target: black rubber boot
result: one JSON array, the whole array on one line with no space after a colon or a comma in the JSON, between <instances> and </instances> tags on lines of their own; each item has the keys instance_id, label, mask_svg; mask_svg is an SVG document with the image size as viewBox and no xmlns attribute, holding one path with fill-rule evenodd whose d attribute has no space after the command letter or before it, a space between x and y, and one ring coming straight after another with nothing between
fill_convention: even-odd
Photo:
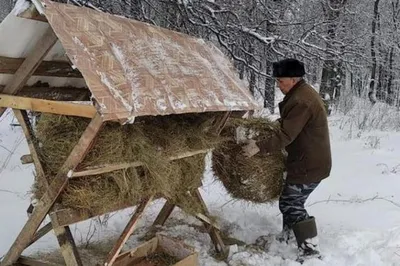
<instances>
[{"instance_id":1,"label":"black rubber boot","mask_svg":"<svg viewBox=\"0 0 400 266\"><path fill-rule=\"evenodd\" d=\"M308 219L300 222L294 225L293 230L297 241L298 247L299 252L297 262L303 263L306 259L317 258L321 259L320 253L318 249L317 230L315 219L313 216Z\"/></svg>"},{"instance_id":2,"label":"black rubber boot","mask_svg":"<svg viewBox=\"0 0 400 266\"><path fill-rule=\"evenodd\" d=\"M282 231L278 234L276 236L276 240L282 243L284 243L288 244L290 242L294 241L295 237L293 231L289 226L285 225L283 225L283 227Z\"/></svg>"}]
</instances>

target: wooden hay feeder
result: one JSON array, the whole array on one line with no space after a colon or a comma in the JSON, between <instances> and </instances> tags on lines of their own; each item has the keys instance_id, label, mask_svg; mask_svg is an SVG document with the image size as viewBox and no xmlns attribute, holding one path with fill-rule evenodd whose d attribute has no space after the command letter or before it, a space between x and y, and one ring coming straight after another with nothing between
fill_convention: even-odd
<instances>
[{"instance_id":1,"label":"wooden hay feeder","mask_svg":"<svg viewBox=\"0 0 400 266\"><path fill-rule=\"evenodd\" d=\"M198 255L193 248L185 244L178 240L165 236L161 234L157 234L154 238L135 248L120 255L114 266L161 266L165 265L180 266L198 266Z\"/></svg>"},{"instance_id":2,"label":"wooden hay feeder","mask_svg":"<svg viewBox=\"0 0 400 266\"><path fill-rule=\"evenodd\" d=\"M89 169L82 167L81 163L92 147L100 130L105 122L116 121L122 124L133 123L139 117L207 112L216 115L212 127L216 134L220 132L229 116L259 108L243 83L237 78L231 65L218 49L199 40L185 35L90 9L43 0L41 5L38 0L28 9L18 15L10 14L0 25L0 86L0 116L11 107L25 134L31 153L23 158L24 163L34 163L37 177L46 184L45 192L36 205L28 208L30 216L0 265L7 266L16 263L27 265L47 265L20 255L25 249L53 229L58 240L66 265L82 265L69 225L100 215L129 207L120 205L101 213L92 213L60 208L58 202L70 179L140 166L137 162L102 165ZM38 142L26 111L91 118L90 123L56 175L50 180L38 156ZM105 260L104 265L112 265L121 258L122 247L134 230L138 220L154 197L150 196L141 200L126 227ZM218 228L208 217L208 210L199 192L197 188L188 194L202 206L202 212L196 215L205 225L218 252L225 252L225 246L221 239ZM176 205L167 201L153 224L163 225ZM39 228L48 214L51 222ZM178 159L194 155L180 154ZM193 154L204 153L208 151L197 151Z\"/></svg>"}]
</instances>

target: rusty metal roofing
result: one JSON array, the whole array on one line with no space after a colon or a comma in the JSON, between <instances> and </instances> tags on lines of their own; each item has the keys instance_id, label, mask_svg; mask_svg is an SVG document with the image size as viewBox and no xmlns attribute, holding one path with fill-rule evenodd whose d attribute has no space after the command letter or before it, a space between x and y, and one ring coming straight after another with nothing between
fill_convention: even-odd
<instances>
[{"instance_id":1,"label":"rusty metal roofing","mask_svg":"<svg viewBox=\"0 0 400 266\"><path fill-rule=\"evenodd\" d=\"M201 40L186 35L133 20L85 8L56 3L45 0L45 14L49 22L62 44L72 62L81 72L85 79L87 84L99 106L99 111L106 120L124 120L146 115L161 115L185 113L215 111L248 110L258 109L259 106L248 90L246 83L239 79L230 61L214 46Z\"/></svg>"}]
</instances>

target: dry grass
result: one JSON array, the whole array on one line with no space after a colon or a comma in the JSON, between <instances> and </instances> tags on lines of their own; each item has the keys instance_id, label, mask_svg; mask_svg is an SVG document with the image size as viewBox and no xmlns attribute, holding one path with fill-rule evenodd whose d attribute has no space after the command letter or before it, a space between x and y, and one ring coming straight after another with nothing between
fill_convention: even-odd
<instances>
[{"instance_id":1,"label":"dry grass","mask_svg":"<svg viewBox=\"0 0 400 266\"><path fill-rule=\"evenodd\" d=\"M175 203L179 203L188 210L197 211L197 205L187 199L187 191L195 189L201 184L204 168L204 155L202 154L170 162L167 158L183 152L212 148L220 142L220 138L211 133L210 130L213 120L209 115L186 115L182 116L156 117L147 118L132 125L121 126L115 123L106 124L99 134L93 147L80 166L82 168L107 164L138 161L145 163L143 167L124 169L100 175L80 178L71 180L66 190L61 197L62 206L74 208L106 211L111 204L128 202L134 205L142 198L155 194L166 198ZM39 153L42 162L50 179L55 175L74 147L90 121L82 118L48 115L42 115L37 125L36 133L41 145ZM35 183L34 191L35 197L40 198L44 191L43 186L39 181Z\"/></svg>"},{"instance_id":2,"label":"dry grass","mask_svg":"<svg viewBox=\"0 0 400 266\"><path fill-rule=\"evenodd\" d=\"M228 124L223 134L230 137L230 141L226 142L213 152L213 168L216 175L233 198L245 200L256 203L272 202L278 198L281 192L283 183L284 162L285 158L282 152L280 152L266 156L258 154L250 158L246 158L241 151L242 145L239 141L251 138L259 140L265 138L276 130L276 126L273 122L263 119L235 119Z\"/></svg>"},{"instance_id":3,"label":"dry grass","mask_svg":"<svg viewBox=\"0 0 400 266\"><path fill-rule=\"evenodd\" d=\"M121 126L115 123L108 123L101 130L91 150L79 167L84 168L107 164L139 161L143 163L144 167L130 168L94 176L72 179L61 196L60 203L65 207L94 211L107 212L109 208L117 203L136 205L141 199L154 195L165 198L183 208L186 212L193 213L199 212L201 207L187 192L200 187L205 165L203 154L174 161L168 161L169 157L185 152L214 148L213 166L217 176L234 198L243 199L253 202L268 202L277 198L282 187L283 155L280 153L265 157L258 155L248 159L241 155L241 143L237 144L240 139L254 138L259 139L266 137L275 129L274 124L269 121L261 119L231 119L220 138L210 131L215 118L209 114L199 115L192 114L175 116L145 118L132 125ZM53 178L72 150L90 121L88 119L53 115L42 115L36 126L36 134L40 142L39 155L49 179ZM39 178L34 185L34 194L38 199L44 194L44 187Z\"/></svg>"}]
</instances>

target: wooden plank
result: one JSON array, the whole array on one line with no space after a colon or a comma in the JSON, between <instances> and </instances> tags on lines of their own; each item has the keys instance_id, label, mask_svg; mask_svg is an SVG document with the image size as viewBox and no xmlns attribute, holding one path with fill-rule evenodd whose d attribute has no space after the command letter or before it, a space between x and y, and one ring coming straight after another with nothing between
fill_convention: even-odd
<instances>
[{"instance_id":1,"label":"wooden plank","mask_svg":"<svg viewBox=\"0 0 400 266\"><path fill-rule=\"evenodd\" d=\"M37 152L38 144L36 139L34 136L33 130L26 111L13 110L23 130L28 144L38 177L42 179L43 183L48 190L49 186L47 176L45 174ZM67 266L75 266L82 265L76 246L71 233L69 227L56 227L54 231L58 240L62 254L66 262ZM50 228L46 226L40 230L35 234L26 248L30 245L36 241L45 234L52 229L52 225L50 223ZM33 211L31 209L31 214Z\"/></svg>"},{"instance_id":2,"label":"wooden plank","mask_svg":"<svg viewBox=\"0 0 400 266\"><path fill-rule=\"evenodd\" d=\"M81 266L83 265L74 240L71 232L69 227L67 226L65 227L58 227L54 228L54 231L58 241L62 255L63 255L66 266Z\"/></svg>"},{"instance_id":3,"label":"wooden plank","mask_svg":"<svg viewBox=\"0 0 400 266\"><path fill-rule=\"evenodd\" d=\"M22 128L31 154L30 154L32 158L35 165L36 173L37 174L39 178L45 178L45 174L42 166L40 162L39 156L37 152L37 148L38 144L36 139L34 136L33 130L30 123L29 118L26 112L26 111L17 110L13 110L14 114Z\"/></svg>"},{"instance_id":4,"label":"wooden plank","mask_svg":"<svg viewBox=\"0 0 400 266\"><path fill-rule=\"evenodd\" d=\"M98 175L118 170L127 168L143 166L145 164L141 162L133 162L131 163L111 164L97 167L92 169L88 169L77 172L73 172L71 175L71 178L83 177L84 176ZM171 161L172 161L193 156L206 153L210 151L209 149L204 149L202 150L187 152L174 156L167 158Z\"/></svg>"},{"instance_id":5,"label":"wooden plank","mask_svg":"<svg viewBox=\"0 0 400 266\"><path fill-rule=\"evenodd\" d=\"M16 265L21 266L59 266L58 264L54 264L54 263L40 261L35 259L23 256L21 256L18 260L16 264Z\"/></svg>"},{"instance_id":6,"label":"wooden plank","mask_svg":"<svg viewBox=\"0 0 400 266\"><path fill-rule=\"evenodd\" d=\"M97 111L94 106L86 104L81 104L55 101L38 99L15 96L10 95L0 94L0 107L9 107L14 109L25 110L29 110L39 112L55 114L64 115L92 118L94 117Z\"/></svg>"},{"instance_id":7,"label":"wooden plank","mask_svg":"<svg viewBox=\"0 0 400 266\"><path fill-rule=\"evenodd\" d=\"M165 224L166 221L171 214L175 207L175 205L170 203L167 200L162 209L159 213L153 224L153 226L161 225L161 226Z\"/></svg>"},{"instance_id":8,"label":"wooden plank","mask_svg":"<svg viewBox=\"0 0 400 266\"><path fill-rule=\"evenodd\" d=\"M2 92L6 94L15 94L23 87L34 72L37 68L43 59L57 41L57 37L50 26L49 26L47 30L43 36L38 42L27 57L19 68L14 75L12 79L6 86ZM0 118L6 109L7 108L0 108Z\"/></svg>"},{"instance_id":9,"label":"wooden plank","mask_svg":"<svg viewBox=\"0 0 400 266\"><path fill-rule=\"evenodd\" d=\"M220 226L218 225L214 222L207 216L201 213L197 213L195 217L204 223L206 223L215 228L219 230L221 230Z\"/></svg>"},{"instance_id":10,"label":"wooden plank","mask_svg":"<svg viewBox=\"0 0 400 266\"><path fill-rule=\"evenodd\" d=\"M49 87L47 83L42 84L36 84L32 86L25 86L15 95L17 96L33 98L49 100L66 101L88 101L90 98L90 92L88 88L61 87ZM0 92L6 87L0 84ZM82 96L85 95L85 97Z\"/></svg>"},{"instance_id":11,"label":"wooden plank","mask_svg":"<svg viewBox=\"0 0 400 266\"><path fill-rule=\"evenodd\" d=\"M48 233L53 229L52 223L50 222L38 230L32 238L30 242L26 247L27 248L33 244L35 242L44 236Z\"/></svg>"},{"instance_id":12,"label":"wooden plank","mask_svg":"<svg viewBox=\"0 0 400 266\"><path fill-rule=\"evenodd\" d=\"M40 76L61 77L78 78L82 78L82 75L78 69L73 69L68 61L42 61L38 66L36 70L33 72L32 76ZM25 60L24 58L15 58L0 56L0 74L15 74Z\"/></svg>"},{"instance_id":13,"label":"wooden plank","mask_svg":"<svg viewBox=\"0 0 400 266\"><path fill-rule=\"evenodd\" d=\"M90 100L90 93L89 89L85 88L61 87L47 87L25 86L15 95L25 97L36 98L48 100L67 101L82 101L86 100L86 101ZM82 97L84 95L87 97Z\"/></svg>"},{"instance_id":14,"label":"wooden plank","mask_svg":"<svg viewBox=\"0 0 400 266\"><path fill-rule=\"evenodd\" d=\"M16 262L19 257L36 232L39 226L68 182L68 172L76 168L76 167L85 157L94 139L101 128L103 123L102 118L98 115L96 115L88 126L78 142L52 182L47 190L40 200L26 223L2 261L0 266L9 266Z\"/></svg>"},{"instance_id":15,"label":"wooden plank","mask_svg":"<svg viewBox=\"0 0 400 266\"><path fill-rule=\"evenodd\" d=\"M30 7L21 13L18 14L17 17L21 17L22 18L34 20L44 22L48 22L45 16L41 15L37 10L33 4Z\"/></svg>"},{"instance_id":16,"label":"wooden plank","mask_svg":"<svg viewBox=\"0 0 400 266\"><path fill-rule=\"evenodd\" d=\"M146 208L147 208L152 201L153 200L153 196L151 196L151 197L143 201L142 202L137 208L134 214L123 231L113 248L110 252L107 257L104 265L106 266L110 266L113 264L120 253L124 245L128 239L132 234L136 226L138 221L141 217Z\"/></svg>"},{"instance_id":17,"label":"wooden plank","mask_svg":"<svg viewBox=\"0 0 400 266\"><path fill-rule=\"evenodd\" d=\"M203 222L203 223L206 229L209 233L211 239L215 247L217 252L226 255L227 249L220 235L220 233L218 229L214 227L211 223L204 221ZM209 212L207 207L198 189L196 189L196 190L192 192L193 197L200 203L203 209L204 213L205 216L209 216Z\"/></svg>"}]
</instances>

